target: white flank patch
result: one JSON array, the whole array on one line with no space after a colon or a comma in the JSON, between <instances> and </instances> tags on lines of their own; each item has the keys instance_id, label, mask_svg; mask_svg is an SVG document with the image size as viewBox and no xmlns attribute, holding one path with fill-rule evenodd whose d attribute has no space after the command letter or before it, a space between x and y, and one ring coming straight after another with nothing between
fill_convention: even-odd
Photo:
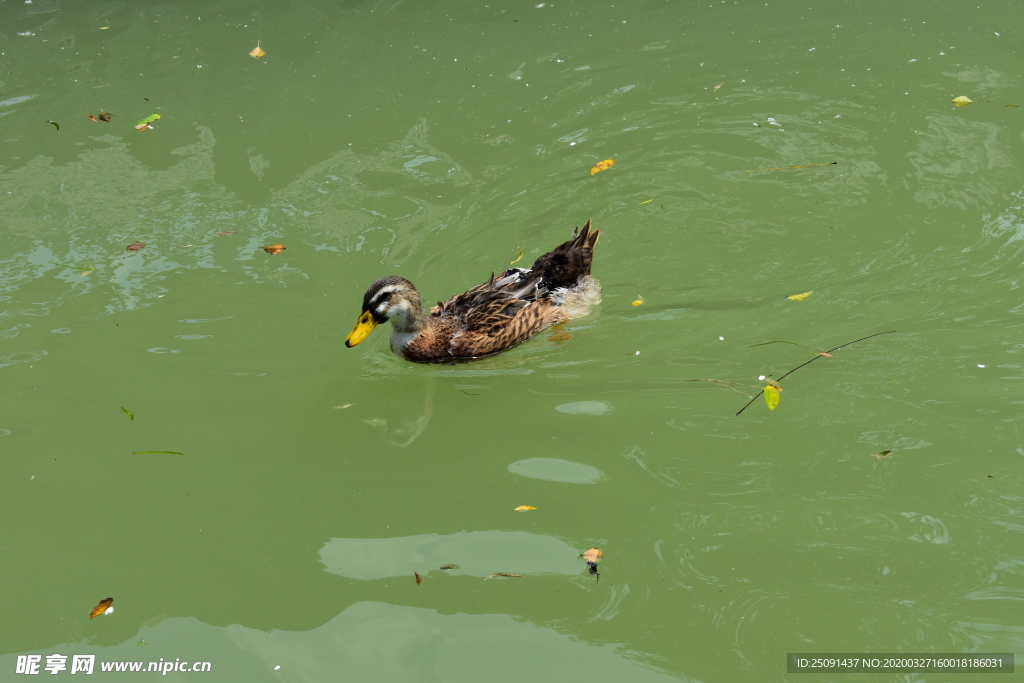
<instances>
[{"instance_id":1,"label":"white flank patch","mask_svg":"<svg viewBox=\"0 0 1024 683\"><path fill-rule=\"evenodd\" d=\"M584 276L571 288L556 290L553 298L558 302L564 302L562 308L565 315L571 319L587 315L593 306L601 302L602 289L599 282L591 276Z\"/></svg>"}]
</instances>

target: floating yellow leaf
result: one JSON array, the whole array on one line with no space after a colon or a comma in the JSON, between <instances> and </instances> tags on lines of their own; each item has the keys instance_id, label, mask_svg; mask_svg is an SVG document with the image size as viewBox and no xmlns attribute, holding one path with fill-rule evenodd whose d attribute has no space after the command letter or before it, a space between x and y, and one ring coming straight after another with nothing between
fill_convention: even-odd
<instances>
[{"instance_id":1,"label":"floating yellow leaf","mask_svg":"<svg viewBox=\"0 0 1024 683\"><path fill-rule=\"evenodd\" d=\"M517 247L517 249L519 253L518 257L514 260L510 261L510 265L514 265L515 263L519 261L523 258L524 254L523 250L521 248Z\"/></svg>"},{"instance_id":2,"label":"floating yellow leaf","mask_svg":"<svg viewBox=\"0 0 1024 683\"><path fill-rule=\"evenodd\" d=\"M112 604L114 599L111 597L103 600L92 609L90 613L90 620L102 614L109 614L113 612Z\"/></svg>"},{"instance_id":3,"label":"floating yellow leaf","mask_svg":"<svg viewBox=\"0 0 1024 683\"><path fill-rule=\"evenodd\" d=\"M630 304L635 307L642 305L645 301L644 298L641 296L636 300L635 300Z\"/></svg>"},{"instance_id":4,"label":"floating yellow leaf","mask_svg":"<svg viewBox=\"0 0 1024 683\"><path fill-rule=\"evenodd\" d=\"M612 166L616 163L613 159L607 159L594 164L591 168L591 176L601 171L606 170Z\"/></svg>"},{"instance_id":5,"label":"floating yellow leaf","mask_svg":"<svg viewBox=\"0 0 1024 683\"><path fill-rule=\"evenodd\" d=\"M959 96L949 101L959 107L965 107L974 101L965 96Z\"/></svg>"},{"instance_id":6,"label":"floating yellow leaf","mask_svg":"<svg viewBox=\"0 0 1024 683\"><path fill-rule=\"evenodd\" d=\"M654 201L654 199L649 199L639 203L642 205Z\"/></svg>"},{"instance_id":7,"label":"floating yellow leaf","mask_svg":"<svg viewBox=\"0 0 1024 683\"><path fill-rule=\"evenodd\" d=\"M260 41L258 41L257 47L249 52L249 55L255 58L259 58L264 57L266 53L259 45Z\"/></svg>"},{"instance_id":8,"label":"floating yellow leaf","mask_svg":"<svg viewBox=\"0 0 1024 683\"><path fill-rule=\"evenodd\" d=\"M769 411L773 411L778 406L780 399L780 395L779 390L774 386L768 385L764 387L763 392L766 404L767 404Z\"/></svg>"},{"instance_id":9,"label":"floating yellow leaf","mask_svg":"<svg viewBox=\"0 0 1024 683\"><path fill-rule=\"evenodd\" d=\"M522 505L515 508L514 507L514 511L519 511L534 510L538 509L535 507L526 505Z\"/></svg>"},{"instance_id":10,"label":"floating yellow leaf","mask_svg":"<svg viewBox=\"0 0 1024 683\"><path fill-rule=\"evenodd\" d=\"M795 301L802 301L808 298L815 290L807 290L809 291L799 294L791 295L786 297L787 299Z\"/></svg>"}]
</instances>

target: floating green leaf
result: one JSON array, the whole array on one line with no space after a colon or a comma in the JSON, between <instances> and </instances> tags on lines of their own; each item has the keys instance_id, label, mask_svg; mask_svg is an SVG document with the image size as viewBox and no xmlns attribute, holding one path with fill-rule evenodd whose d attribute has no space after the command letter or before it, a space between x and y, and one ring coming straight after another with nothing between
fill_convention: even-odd
<instances>
[{"instance_id":1,"label":"floating green leaf","mask_svg":"<svg viewBox=\"0 0 1024 683\"><path fill-rule=\"evenodd\" d=\"M133 452L132 455L145 454L168 454L179 455L183 455L185 454L180 452L166 451L142 451L138 452Z\"/></svg>"},{"instance_id":2,"label":"floating green leaf","mask_svg":"<svg viewBox=\"0 0 1024 683\"><path fill-rule=\"evenodd\" d=\"M161 114L153 114L140 120L137 125L148 124L161 118Z\"/></svg>"},{"instance_id":3,"label":"floating green leaf","mask_svg":"<svg viewBox=\"0 0 1024 683\"><path fill-rule=\"evenodd\" d=\"M120 406L121 410L131 418L131 420L134 420L134 416L133 413L123 406Z\"/></svg>"}]
</instances>

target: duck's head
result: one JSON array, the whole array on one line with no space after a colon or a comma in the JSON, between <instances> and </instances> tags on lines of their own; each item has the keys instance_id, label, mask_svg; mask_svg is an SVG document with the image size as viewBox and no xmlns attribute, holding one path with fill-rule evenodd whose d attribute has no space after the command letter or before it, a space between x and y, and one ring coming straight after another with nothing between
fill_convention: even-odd
<instances>
[{"instance_id":1,"label":"duck's head","mask_svg":"<svg viewBox=\"0 0 1024 683\"><path fill-rule=\"evenodd\" d=\"M423 316L421 300L418 292L412 283L402 277L390 276L376 281L370 285L364 296L361 313L356 325L345 341L345 345L350 348L364 341L376 325L391 321L396 331L407 332L416 330L419 321Z\"/></svg>"}]
</instances>

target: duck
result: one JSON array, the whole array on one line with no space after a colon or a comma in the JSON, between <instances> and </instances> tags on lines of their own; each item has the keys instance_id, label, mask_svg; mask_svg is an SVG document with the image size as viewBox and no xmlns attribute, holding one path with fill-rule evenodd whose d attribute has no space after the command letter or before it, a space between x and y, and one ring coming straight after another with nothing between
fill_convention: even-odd
<instances>
[{"instance_id":1,"label":"duck","mask_svg":"<svg viewBox=\"0 0 1024 683\"><path fill-rule=\"evenodd\" d=\"M476 359L494 355L515 347L555 324L585 315L601 300L601 285L591 274L593 252L600 235L589 219L583 227L574 229L572 238L536 259L530 268L511 267L499 276L492 272L490 279L425 311L419 291L409 280L398 276L384 277L373 282L364 294L361 312L355 327L345 340L346 347L351 348L363 342L377 325L391 322L390 346L394 354L405 360L421 363Z\"/></svg>"}]
</instances>

